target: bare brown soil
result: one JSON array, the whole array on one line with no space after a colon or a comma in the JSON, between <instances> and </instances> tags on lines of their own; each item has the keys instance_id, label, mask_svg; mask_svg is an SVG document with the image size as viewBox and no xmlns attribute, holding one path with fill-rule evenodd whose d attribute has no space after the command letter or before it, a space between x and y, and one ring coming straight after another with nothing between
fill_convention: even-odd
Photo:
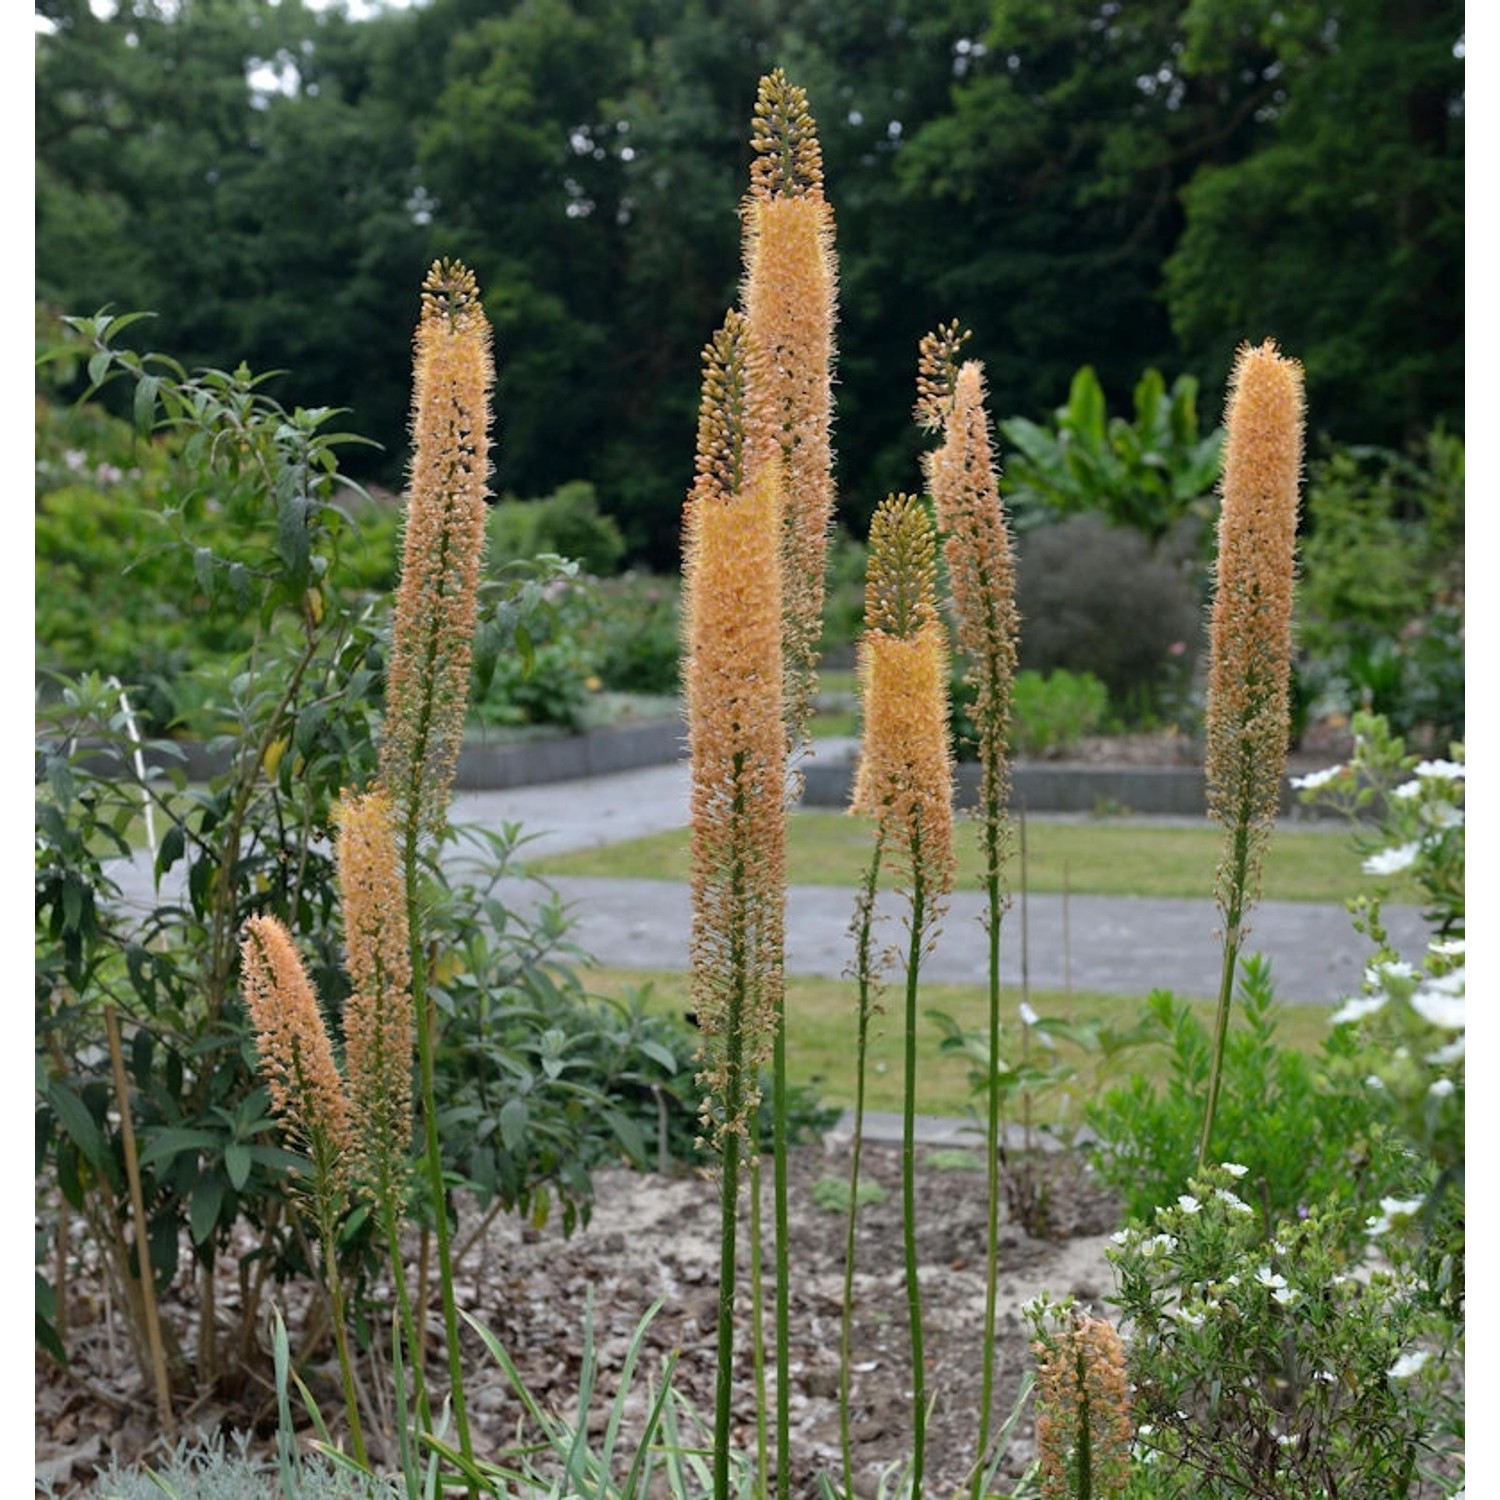
<instances>
[{"instance_id":1,"label":"bare brown soil","mask_svg":"<svg viewBox=\"0 0 1500 1500\"><path fill-rule=\"evenodd\" d=\"M576 1416L585 1320L591 1316L600 1388L588 1421L597 1440L637 1326L658 1299L631 1387L625 1431L639 1430L651 1381L675 1353L674 1384L711 1429L714 1400L720 1222L717 1184L703 1177L607 1171L598 1174L592 1222L571 1237L499 1217L488 1226L457 1277L460 1305L501 1340L540 1406L560 1416ZM984 1299L985 1193L977 1154L966 1167L950 1165L952 1152L921 1163L917 1182L919 1271L929 1400L927 1488L935 1496L957 1493L973 1462L978 1419ZM848 1150L840 1143L795 1149L789 1164L792 1494L813 1496L819 1472L840 1481L839 1381L846 1219L814 1196L819 1181L848 1182ZM882 1472L911 1453L912 1409L898 1148L866 1145L862 1177L887 1195L861 1208L855 1258L851 1418L856 1490L873 1496ZM1004 1424L1031 1359L1021 1304L1041 1290L1099 1305L1113 1288L1103 1249L1118 1221L1115 1204L1070 1156L1044 1161L1051 1238L1034 1238L1002 1211L994 1429ZM151 1458L160 1435L149 1400L114 1337L101 1324L75 1330L74 1373L66 1378L38 1361L37 1470L81 1482L108 1456ZM467 1386L477 1451L496 1458L514 1443L523 1414L513 1389L476 1338L466 1342ZM746 1204L742 1206L736 1373L736 1447L755 1453ZM253 1429L269 1441L275 1416L264 1386L250 1387L238 1401L208 1392L183 1416L186 1427ZM1018 1475L1033 1453L1029 1408L1018 1423L999 1472ZM332 1379L316 1383L328 1410L339 1405ZM764 1269L769 1327L772 1275L768 1257ZM770 1223L769 1162L763 1194Z\"/></svg>"}]
</instances>

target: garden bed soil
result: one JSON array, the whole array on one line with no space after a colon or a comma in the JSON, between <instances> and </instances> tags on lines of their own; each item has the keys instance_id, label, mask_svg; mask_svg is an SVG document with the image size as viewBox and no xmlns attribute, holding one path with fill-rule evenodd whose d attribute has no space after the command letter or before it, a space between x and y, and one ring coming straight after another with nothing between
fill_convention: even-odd
<instances>
[{"instance_id":1,"label":"garden bed soil","mask_svg":"<svg viewBox=\"0 0 1500 1500\"><path fill-rule=\"evenodd\" d=\"M649 1381L675 1352L675 1388L713 1426L720 1217L717 1184L704 1176L608 1170L596 1174L592 1222L571 1237L500 1215L491 1221L455 1277L460 1305L499 1339L542 1407L559 1415L576 1415L584 1323L591 1316L600 1378L588 1425L598 1439L636 1328L655 1301L662 1304L647 1329L624 1430L639 1430ZM929 1400L927 1487L934 1496L956 1494L968 1476L977 1428L985 1289L985 1188L979 1153L927 1153L917 1175L918 1254ZM832 1138L794 1149L789 1159L790 1326L792 1494L814 1496L819 1472L840 1480L839 1370L846 1217L819 1204L821 1181L848 1184L848 1143ZM851 1422L857 1494L875 1495L882 1471L910 1454L912 1420L898 1147L868 1144L861 1178L886 1194L861 1208L855 1262ZM1042 1290L1101 1307L1114 1287L1104 1250L1119 1221L1117 1205L1072 1154L1034 1158L1049 1203L1048 1235L1036 1238L1002 1209L993 1431L1005 1423L1031 1359L1021 1305ZM71 1376L37 1360L36 1451L38 1472L56 1476L62 1494L111 1457L148 1460L161 1449L150 1397L102 1321L102 1293L76 1285ZM475 1337L465 1342L469 1404L477 1452L494 1457L514 1441L523 1415L514 1391ZM210 1390L178 1408L186 1430L254 1430L267 1452L274 1435L274 1404L263 1377L238 1400ZM747 1454L755 1449L748 1299L737 1317L736 1446ZM999 1473L1019 1475L1034 1451L1034 1430L1029 1405L1015 1428ZM748 1291L748 1210L742 1202L740 1287ZM225 1256L223 1296L232 1300L238 1279L231 1257ZM338 1408L331 1361L319 1395ZM765 1163L765 1217L770 1222L770 1162ZM768 1257L764 1271L770 1324L772 1273Z\"/></svg>"}]
</instances>

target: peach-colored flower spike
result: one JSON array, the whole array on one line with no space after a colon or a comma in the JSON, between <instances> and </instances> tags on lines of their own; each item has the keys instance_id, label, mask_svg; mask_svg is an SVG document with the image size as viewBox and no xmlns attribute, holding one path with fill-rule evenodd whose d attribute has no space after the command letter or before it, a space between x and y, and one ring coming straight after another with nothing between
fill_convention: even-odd
<instances>
[{"instance_id":1,"label":"peach-colored flower spike","mask_svg":"<svg viewBox=\"0 0 1500 1500\"><path fill-rule=\"evenodd\" d=\"M1017 663L1018 612L1015 606L1015 553L1000 495L981 363L973 360L958 364L958 351L969 336L954 323L925 337L920 343L917 416L923 426L941 428L942 444L922 459L940 530L945 534L944 555L955 609L957 645L967 659L966 678L975 691L974 721L980 730L983 805L1003 808L1008 798L1009 767L1007 745L1011 695Z\"/></svg>"},{"instance_id":2,"label":"peach-colored flower spike","mask_svg":"<svg viewBox=\"0 0 1500 1500\"><path fill-rule=\"evenodd\" d=\"M405 886L389 796L381 789L358 796L346 794L338 809L337 861L345 934L345 967L353 988L344 1006L345 1057L356 1148L378 1193L391 1191L404 1174L411 1149L413 1028L412 973Z\"/></svg>"},{"instance_id":3,"label":"peach-colored flower spike","mask_svg":"<svg viewBox=\"0 0 1500 1500\"><path fill-rule=\"evenodd\" d=\"M1231 830L1244 828L1256 849L1263 843L1276 817L1289 739L1291 630L1299 485L1303 454L1304 395L1302 367L1268 342L1240 347L1229 384L1216 587L1211 616L1211 652L1206 713L1206 782L1210 813ZM1251 855L1247 905L1258 882L1258 859ZM1219 879L1221 904L1231 860L1227 855Z\"/></svg>"},{"instance_id":4,"label":"peach-colored flower spike","mask_svg":"<svg viewBox=\"0 0 1500 1500\"><path fill-rule=\"evenodd\" d=\"M341 1189L348 1181L349 1152L352 1144L348 1102L313 989L285 925L273 917L257 916L249 918L242 943L242 989L255 1031L260 1064L275 1112L308 1152L333 1189Z\"/></svg>"},{"instance_id":5,"label":"peach-colored flower spike","mask_svg":"<svg viewBox=\"0 0 1500 1500\"><path fill-rule=\"evenodd\" d=\"M426 276L415 346L412 419L414 443L391 658L387 671L385 724L380 754L380 778L396 804L404 838L423 830L438 834L444 825L466 712L479 579L485 536L485 498L489 467L489 393L494 379L490 331L472 272L456 262L438 261Z\"/></svg>"},{"instance_id":6,"label":"peach-colored flower spike","mask_svg":"<svg viewBox=\"0 0 1500 1500\"><path fill-rule=\"evenodd\" d=\"M698 477L686 505L684 533L685 698L692 772L692 986L703 1042L704 1123L719 1147L743 1132L757 1101L754 1082L771 1049L781 1001L784 912L784 807L787 754L782 705L779 464L753 461L755 442L743 419L753 396L754 346L745 320L733 313L705 352L704 396L699 431ZM737 1103L726 1112L722 1101L737 1094Z\"/></svg>"},{"instance_id":7,"label":"peach-colored flower spike","mask_svg":"<svg viewBox=\"0 0 1500 1500\"><path fill-rule=\"evenodd\" d=\"M1058 1335L1054 1347L1034 1344L1038 1360L1036 1437L1043 1500L1071 1500L1082 1492L1104 1497L1118 1494L1130 1477L1132 1431L1128 1378L1123 1343L1110 1321L1075 1314L1072 1324ZM1080 1474L1079 1466L1087 1461L1089 1475Z\"/></svg>"},{"instance_id":8,"label":"peach-colored flower spike","mask_svg":"<svg viewBox=\"0 0 1500 1500\"><path fill-rule=\"evenodd\" d=\"M802 744L816 686L828 537L834 510L831 433L837 274L832 206L824 198L820 147L804 90L790 84L779 69L761 80L753 126L751 187L743 205L744 260L743 309L765 354L763 369L768 383L769 417L784 463L783 609L785 618L785 708L790 737Z\"/></svg>"},{"instance_id":9,"label":"peach-colored flower spike","mask_svg":"<svg viewBox=\"0 0 1500 1500\"><path fill-rule=\"evenodd\" d=\"M853 809L874 815L884 847L898 860L917 850L926 889L933 898L946 894L952 884L952 762L949 742L948 651L935 597L936 546L931 523L918 501L908 496L890 496L877 508L870 527L864 635L858 652L864 725L861 757L853 797Z\"/></svg>"}]
</instances>

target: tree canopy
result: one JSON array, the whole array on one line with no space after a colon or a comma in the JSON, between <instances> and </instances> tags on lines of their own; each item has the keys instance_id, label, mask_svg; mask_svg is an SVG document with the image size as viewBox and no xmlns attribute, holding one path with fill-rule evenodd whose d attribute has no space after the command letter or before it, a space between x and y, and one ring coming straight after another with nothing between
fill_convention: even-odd
<instances>
[{"instance_id":1,"label":"tree canopy","mask_svg":"<svg viewBox=\"0 0 1500 1500\"><path fill-rule=\"evenodd\" d=\"M404 463L409 347L423 268L439 254L473 265L498 337L497 490L539 496L574 478L592 482L639 560L670 567L691 466L700 349L736 297L738 199L749 159L749 119L759 76L778 65L807 90L824 150L841 276L836 442L841 517L859 532L885 491L915 487L920 440L909 419L919 337L952 317L973 328L997 414L1045 418L1087 364L1118 406L1150 367L1221 391L1236 344L1272 335L1306 363L1313 431L1396 446L1436 423L1462 429L1463 8L1459 0L600 0L434 0L360 21L288 0L122 0L103 18L84 0L36 0L36 297L57 311L153 310L150 341L192 364L286 369L291 400L351 407L350 425L382 443L370 474L397 483Z\"/></svg>"}]
</instances>

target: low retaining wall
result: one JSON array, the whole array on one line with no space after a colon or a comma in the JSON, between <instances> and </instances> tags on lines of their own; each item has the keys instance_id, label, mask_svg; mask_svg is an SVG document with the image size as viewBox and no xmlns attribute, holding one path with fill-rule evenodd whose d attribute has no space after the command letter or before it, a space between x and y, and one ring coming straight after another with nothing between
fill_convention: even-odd
<instances>
[{"instance_id":1,"label":"low retaining wall","mask_svg":"<svg viewBox=\"0 0 1500 1500\"><path fill-rule=\"evenodd\" d=\"M465 743L456 768L456 788L468 791L493 790L596 776L674 762L684 753L685 727L679 719L596 730L574 735L507 744Z\"/></svg>"},{"instance_id":2,"label":"low retaining wall","mask_svg":"<svg viewBox=\"0 0 1500 1500\"><path fill-rule=\"evenodd\" d=\"M467 791L497 790L604 775L674 762L685 754L685 729L680 720L673 719L600 729L576 735L543 736L517 743L467 742L457 763L456 788ZM1033 812L1198 817L1206 815L1203 771L1198 767L1113 766L1049 764L1013 767L1011 803ZM810 759L802 762L805 807L847 807L851 795L855 760L843 751L827 760ZM226 768L227 752L184 743L168 763L183 767L192 781L204 780ZM960 807L972 807L977 800L979 768L970 762L956 767L956 800ZM1305 808L1284 783L1282 815L1304 818L1335 816L1329 810ZM162 764L165 758L147 749L147 758Z\"/></svg>"},{"instance_id":3,"label":"low retaining wall","mask_svg":"<svg viewBox=\"0 0 1500 1500\"><path fill-rule=\"evenodd\" d=\"M1011 806L1023 805L1032 812L1127 813L1142 815L1200 817L1206 814L1203 772L1196 767L1108 767L1059 764L1051 766L1018 766L1013 768ZM804 805L821 807L846 806L852 792L853 762L822 764L814 762L805 767ZM979 766L962 762L956 769L956 803L963 808L973 807L978 801Z\"/></svg>"}]
</instances>

